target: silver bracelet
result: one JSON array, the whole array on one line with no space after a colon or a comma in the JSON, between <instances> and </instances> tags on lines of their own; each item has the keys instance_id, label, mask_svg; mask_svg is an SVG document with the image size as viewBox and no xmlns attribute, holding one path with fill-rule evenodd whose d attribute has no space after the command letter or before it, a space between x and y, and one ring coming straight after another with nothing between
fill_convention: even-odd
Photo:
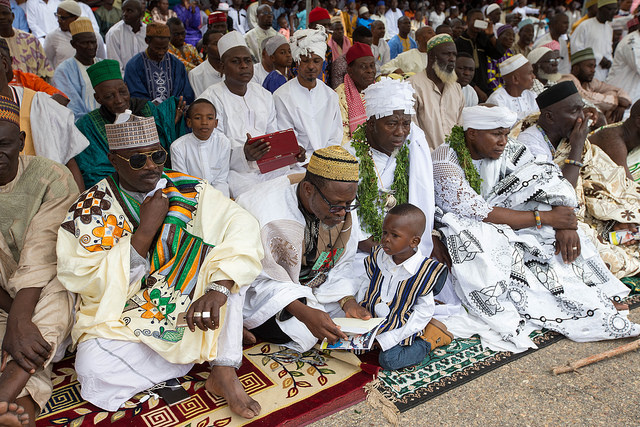
<instances>
[{"instance_id":1,"label":"silver bracelet","mask_svg":"<svg viewBox=\"0 0 640 427\"><path fill-rule=\"evenodd\" d=\"M205 287L205 294L211 291L215 291L219 292L223 294L228 298L230 296L230 292L228 288L219 284L215 283L211 283Z\"/></svg>"}]
</instances>

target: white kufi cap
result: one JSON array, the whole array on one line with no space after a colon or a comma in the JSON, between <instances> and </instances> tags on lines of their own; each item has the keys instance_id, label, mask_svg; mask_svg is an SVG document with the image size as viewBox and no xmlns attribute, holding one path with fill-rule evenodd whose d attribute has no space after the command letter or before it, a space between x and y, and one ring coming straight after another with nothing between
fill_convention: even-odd
<instances>
[{"instance_id":1,"label":"white kufi cap","mask_svg":"<svg viewBox=\"0 0 640 427\"><path fill-rule=\"evenodd\" d=\"M291 46L292 57L295 62L299 62L301 56L308 55L312 53L324 58L327 50L327 33L322 25L318 25L316 29L310 29L298 30L290 37L289 42Z\"/></svg>"},{"instance_id":2,"label":"white kufi cap","mask_svg":"<svg viewBox=\"0 0 640 427\"><path fill-rule=\"evenodd\" d=\"M479 130L488 130L502 128L510 128L517 122L517 114L509 109L502 107L490 107L477 105L479 106L467 107L463 108L462 114L463 128L465 131L469 128Z\"/></svg>"},{"instance_id":3,"label":"white kufi cap","mask_svg":"<svg viewBox=\"0 0 640 427\"><path fill-rule=\"evenodd\" d=\"M230 49L236 47L241 46L248 47L245 41L244 36L237 31L231 31L220 38L218 42L218 47L220 58Z\"/></svg>"},{"instance_id":4,"label":"white kufi cap","mask_svg":"<svg viewBox=\"0 0 640 427\"><path fill-rule=\"evenodd\" d=\"M498 64L499 66L500 72L503 77L515 71L523 66L529 62L522 54L517 54L511 57L510 57Z\"/></svg>"},{"instance_id":5,"label":"white kufi cap","mask_svg":"<svg viewBox=\"0 0 640 427\"><path fill-rule=\"evenodd\" d=\"M395 110L402 110L406 114L415 114L414 106L416 101L414 97L415 91L410 83L406 81L396 80L391 78L381 77L379 81L369 86L364 90L364 94L367 117L373 117L380 118L392 115Z\"/></svg>"},{"instance_id":6,"label":"white kufi cap","mask_svg":"<svg viewBox=\"0 0 640 427\"><path fill-rule=\"evenodd\" d=\"M532 65L537 63L545 54L552 51L549 47L541 46L537 48L532 50L527 57L528 60Z\"/></svg>"}]
</instances>

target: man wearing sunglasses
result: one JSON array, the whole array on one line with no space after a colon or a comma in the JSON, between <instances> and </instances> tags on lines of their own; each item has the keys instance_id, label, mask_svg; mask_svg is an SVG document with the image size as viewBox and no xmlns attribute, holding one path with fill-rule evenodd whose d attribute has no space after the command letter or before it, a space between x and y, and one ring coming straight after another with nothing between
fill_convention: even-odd
<instances>
[{"instance_id":1,"label":"man wearing sunglasses","mask_svg":"<svg viewBox=\"0 0 640 427\"><path fill-rule=\"evenodd\" d=\"M282 177L256 186L238 198L238 203L259 219L265 254L262 271L247 292L243 313L245 326L250 332L245 335L250 342L254 336L304 352L325 339L331 344L346 337L330 318L347 316L366 319L371 315L351 298L356 285L352 267L358 241L357 222L352 216L358 205L356 199L358 176L358 161L340 146L329 146L315 151L310 160L304 178Z\"/></svg>"},{"instance_id":2,"label":"man wearing sunglasses","mask_svg":"<svg viewBox=\"0 0 640 427\"><path fill-rule=\"evenodd\" d=\"M114 411L135 394L169 379L186 375L195 363L211 362L213 368L205 386L210 393L225 397L232 411L248 419L260 414L260 405L246 394L236 374L242 359L242 306L246 289L260 271L263 253L257 221L248 213L204 181L164 168L166 153L160 143L153 118L143 118L124 113L106 127L110 161L116 172L103 179L82 195L70 208L59 232L58 247L60 280L69 291L79 294L81 302L72 335L77 347L76 365L83 398L108 411Z\"/></svg>"}]
</instances>

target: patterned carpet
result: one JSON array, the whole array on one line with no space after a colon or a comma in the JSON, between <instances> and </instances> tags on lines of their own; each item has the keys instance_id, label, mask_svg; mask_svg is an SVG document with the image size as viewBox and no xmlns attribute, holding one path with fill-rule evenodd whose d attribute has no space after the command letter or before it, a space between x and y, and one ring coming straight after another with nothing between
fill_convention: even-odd
<instances>
[{"instance_id":1,"label":"patterned carpet","mask_svg":"<svg viewBox=\"0 0 640 427\"><path fill-rule=\"evenodd\" d=\"M447 346L435 349L421 364L399 371L381 371L375 381L366 385L368 403L375 408L380 409L387 419L393 423L397 423L399 413L406 411L454 388L464 384L497 368L536 351L532 349L522 353L498 352L482 348L479 337L474 337L467 339L457 339ZM536 331L530 335L538 347L543 348L563 339L563 335L550 331ZM633 295L625 301L632 309L640 306L640 295Z\"/></svg>"},{"instance_id":2,"label":"patterned carpet","mask_svg":"<svg viewBox=\"0 0 640 427\"><path fill-rule=\"evenodd\" d=\"M114 413L103 411L82 399L73 364L73 356L69 356L55 366L53 374L54 391L52 397L37 422L38 427L67 425L74 427L94 425L168 427L179 426L189 426L193 427L255 425L269 426L282 425L303 425L364 400L363 385L372 380L378 368L360 361L357 357L349 353L312 350L303 354L284 349L279 346L262 343L245 349L243 363L238 375L247 392L262 405L262 413L258 419L246 420L232 414L224 399L209 394L204 386L210 371L208 364L196 365L187 376L180 379L182 385L192 397L169 407L163 400L142 392L126 403L124 408Z\"/></svg>"}]
</instances>

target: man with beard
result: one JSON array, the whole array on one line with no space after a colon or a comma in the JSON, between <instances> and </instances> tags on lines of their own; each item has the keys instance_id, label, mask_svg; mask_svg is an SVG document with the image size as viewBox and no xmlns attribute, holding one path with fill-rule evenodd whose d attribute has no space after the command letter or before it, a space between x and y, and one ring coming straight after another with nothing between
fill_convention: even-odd
<instances>
[{"instance_id":1,"label":"man with beard","mask_svg":"<svg viewBox=\"0 0 640 427\"><path fill-rule=\"evenodd\" d=\"M538 95L548 87L556 83L562 76L558 71L558 65L560 61L560 54L558 50L553 50L545 46L540 46L531 51L527 57L533 68L535 77L531 91Z\"/></svg>"},{"instance_id":2,"label":"man with beard","mask_svg":"<svg viewBox=\"0 0 640 427\"><path fill-rule=\"evenodd\" d=\"M327 340L331 344L346 337L330 317L350 317L366 319L368 314L353 298L356 284L352 268L358 242L351 211L357 208L356 196L358 185L358 161L343 148L335 145L314 151L302 181L293 183L288 177L281 177L268 183L259 184L238 198L238 204L246 209L259 220L265 255L262 264L263 269L247 292L243 312L244 326L259 338L277 344L282 344L301 352L307 351L319 341Z\"/></svg>"},{"instance_id":3,"label":"man with beard","mask_svg":"<svg viewBox=\"0 0 640 427\"><path fill-rule=\"evenodd\" d=\"M542 46L554 41L558 42L559 46L559 55L558 72L565 74L569 73L571 67L568 46L568 38L565 36L569 27L569 17L563 13L557 13L550 19L549 26L549 32L535 41L534 45L534 49Z\"/></svg>"},{"instance_id":4,"label":"man with beard","mask_svg":"<svg viewBox=\"0 0 640 427\"><path fill-rule=\"evenodd\" d=\"M380 69L383 74L396 73L400 74L409 73L417 73L424 70L427 65L427 48L429 40L436 35L431 26L424 26L416 31L416 35L417 48L402 53L388 62Z\"/></svg>"},{"instance_id":5,"label":"man with beard","mask_svg":"<svg viewBox=\"0 0 640 427\"><path fill-rule=\"evenodd\" d=\"M596 16L585 21L577 27L571 38L571 52L577 52L587 48L592 48L596 62L595 77L602 82L606 79L613 60L613 50L612 46L613 32L611 22L618 9L618 4L617 0L598 0L597 4L598 10Z\"/></svg>"},{"instance_id":6,"label":"man with beard","mask_svg":"<svg viewBox=\"0 0 640 427\"><path fill-rule=\"evenodd\" d=\"M418 125L425 133L427 141L431 149L435 149L444 142L446 136L454 125L459 123L465 102L460 85L456 83L457 77L455 71L457 49L452 37L447 34L440 34L430 39L427 46L428 64L425 70L414 75L409 80L416 93L416 113L415 120Z\"/></svg>"},{"instance_id":7,"label":"man with beard","mask_svg":"<svg viewBox=\"0 0 640 427\"><path fill-rule=\"evenodd\" d=\"M318 78L322 70L323 61L327 48L325 29L298 30L290 39L292 57L297 67L297 76L290 80L275 91L273 95L273 100L277 114L277 129L294 129L299 145L306 150L308 159L315 150L332 145L340 145L343 139L342 122L337 94Z\"/></svg>"},{"instance_id":8,"label":"man with beard","mask_svg":"<svg viewBox=\"0 0 640 427\"><path fill-rule=\"evenodd\" d=\"M587 48L573 53L571 62L572 66L571 74L561 76L563 81L568 80L574 83L583 99L595 105L604 115L608 123L614 123L620 121L623 117L625 110L631 106L631 100L628 94L621 89L617 87L604 82L594 77L596 74L596 58L591 48Z\"/></svg>"},{"instance_id":9,"label":"man with beard","mask_svg":"<svg viewBox=\"0 0 640 427\"><path fill-rule=\"evenodd\" d=\"M365 105L363 91L375 81L376 70L375 69L375 61L371 49L368 45L361 43L355 43L349 50L346 55L348 65L347 74L344 79L344 83L336 88L336 92L338 95L343 127L343 133L342 146L347 145L350 140L353 133L366 119Z\"/></svg>"},{"instance_id":10,"label":"man with beard","mask_svg":"<svg viewBox=\"0 0 640 427\"><path fill-rule=\"evenodd\" d=\"M76 55L65 60L56 68L53 79L53 85L65 93L70 100L67 107L73 111L76 120L98 107L98 104L94 97L94 91L87 73L87 68L96 62L97 44L97 36L89 19L81 17L69 25L70 31L72 35L71 44L76 51Z\"/></svg>"},{"instance_id":11,"label":"man with beard","mask_svg":"<svg viewBox=\"0 0 640 427\"><path fill-rule=\"evenodd\" d=\"M500 69L504 82L504 86L499 88L491 94L486 103L506 108L516 113L519 120L525 118L530 114L539 111L536 101L536 96L531 90L534 78L533 69L528 60L521 54L517 54L505 60L499 64Z\"/></svg>"}]
</instances>

